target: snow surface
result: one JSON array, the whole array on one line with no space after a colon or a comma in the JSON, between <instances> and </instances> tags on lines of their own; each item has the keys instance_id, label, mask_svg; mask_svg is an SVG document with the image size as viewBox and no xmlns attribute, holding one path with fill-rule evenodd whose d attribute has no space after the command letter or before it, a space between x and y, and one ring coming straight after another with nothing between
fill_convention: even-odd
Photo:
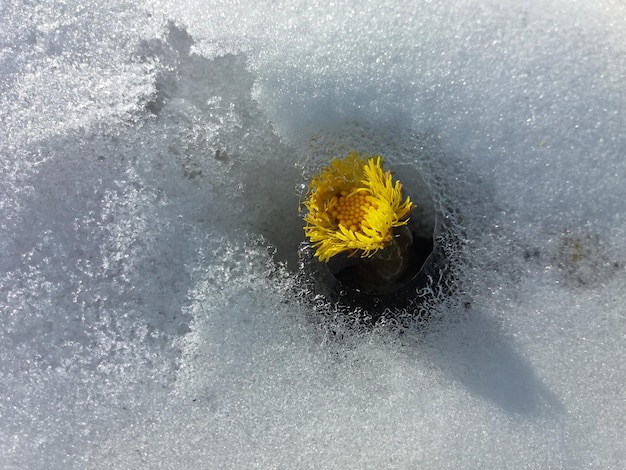
<instances>
[{"instance_id":1,"label":"snow surface","mask_svg":"<svg viewBox=\"0 0 626 470\"><path fill-rule=\"evenodd\" d=\"M624 468L626 417L626 214L626 7L622 1L307 1L148 0L5 2L0 5L0 383L0 467L4 469L393 468ZM371 329L350 328L345 315L306 290L296 257L303 234L297 208L307 176L332 155L350 149L384 153L390 166L414 166L431 188L444 228L438 242L447 254L451 276L435 285L428 307L437 319L427 326L387 323Z\"/></svg>"}]
</instances>

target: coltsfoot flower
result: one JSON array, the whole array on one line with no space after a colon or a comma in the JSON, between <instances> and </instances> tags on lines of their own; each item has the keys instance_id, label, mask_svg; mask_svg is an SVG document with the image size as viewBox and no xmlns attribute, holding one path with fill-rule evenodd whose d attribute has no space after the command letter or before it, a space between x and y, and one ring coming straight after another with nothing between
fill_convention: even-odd
<instances>
[{"instance_id":1,"label":"coltsfoot flower","mask_svg":"<svg viewBox=\"0 0 626 470\"><path fill-rule=\"evenodd\" d=\"M383 170L381 156L364 157L356 152L352 152L342 159L338 158L331 160L329 166L325 167L311 180L304 205L307 211L304 217L306 235L316 248L316 256L321 261L328 262L331 257L343 252L348 252L352 255L370 256L391 243L393 235L393 228L408 224L408 213L414 208L409 196L402 202L402 184L397 180L394 184L391 172Z\"/></svg>"}]
</instances>

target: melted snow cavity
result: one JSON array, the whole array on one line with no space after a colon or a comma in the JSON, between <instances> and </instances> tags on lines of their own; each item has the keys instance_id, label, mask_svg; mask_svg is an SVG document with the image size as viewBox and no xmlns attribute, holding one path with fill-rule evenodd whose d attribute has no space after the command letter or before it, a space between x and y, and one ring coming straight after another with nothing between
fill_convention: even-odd
<instances>
[{"instance_id":1,"label":"melted snow cavity","mask_svg":"<svg viewBox=\"0 0 626 470\"><path fill-rule=\"evenodd\" d=\"M138 2L51 1L44 4L3 3L0 39L0 348L0 467L9 469L92 468L622 468L626 461L621 435L626 427L626 321L622 306L626 290L625 151L626 7L620 2L430 2L255 2L146 0ZM405 321L364 326L351 320L350 312L320 298L297 261L303 234L298 209L310 175L331 157L351 150L384 154L388 167L423 178L437 221L435 242L442 260L420 295L425 301L403 312Z\"/></svg>"}]
</instances>

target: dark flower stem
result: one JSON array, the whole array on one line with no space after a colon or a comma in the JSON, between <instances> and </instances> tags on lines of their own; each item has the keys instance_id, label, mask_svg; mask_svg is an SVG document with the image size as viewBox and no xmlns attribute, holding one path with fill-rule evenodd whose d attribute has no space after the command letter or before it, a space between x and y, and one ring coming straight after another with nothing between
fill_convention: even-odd
<instances>
[{"instance_id":1,"label":"dark flower stem","mask_svg":"<svg viewBox=\"0 0 626 470\"><path fill-rule=\"evenodd\" d=\"M413 237L410 230L407 226L395 227L391 241L387 246L380 250L370 257L359 258L357 265L357 271L361 285L365 289L370 292L382 294L389 293L398 288L402 283L403 276L406 272L410 260L409 259L410 248L413 242Z\"/></svg>"}]
</instances>

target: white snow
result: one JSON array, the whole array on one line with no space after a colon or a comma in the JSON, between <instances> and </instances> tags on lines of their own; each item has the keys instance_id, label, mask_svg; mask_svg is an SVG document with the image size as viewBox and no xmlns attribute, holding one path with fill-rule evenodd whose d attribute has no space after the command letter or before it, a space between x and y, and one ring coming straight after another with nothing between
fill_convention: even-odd
<instances>
[{"instance_id":1,"label":"white snow","mask_svg":"<svg viewBox=\"0 0 626 470\"><path fill-rule=\"evenodd\" d=\"M618 0L580 1L287 1L53 0L45 2L5 1L0 7L0 464L5 469L392 468L624 468L626 416L626 219L623 202L626 198L626 5ZM384 154L390 167L417 169L430 187L444 227L443 244L451 272L427 305L438 319L427 327L386 325L351 330L345 316L307 290L296 258L303 234L297 206L308 177L331 156L351 149Z\"/></svg>"}]
</instances>

